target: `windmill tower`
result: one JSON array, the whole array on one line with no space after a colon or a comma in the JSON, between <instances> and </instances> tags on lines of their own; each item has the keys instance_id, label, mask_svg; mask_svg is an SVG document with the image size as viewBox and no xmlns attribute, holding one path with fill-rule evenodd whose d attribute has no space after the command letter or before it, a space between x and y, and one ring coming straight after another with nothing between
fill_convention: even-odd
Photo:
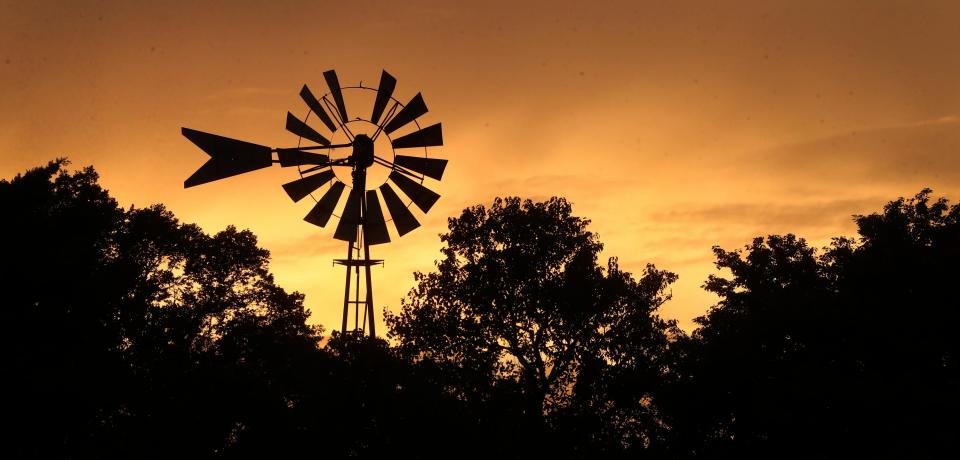
<instances>
[{"instance_id":1,"label":"windmill tower","mask_svg":"<svg viewBox=\"0 0 960 460\"><path fill-rule=\"evenodd\" d=\"M391 242L389 222L400 237L421 225L411 209L412 205L426 214L440 197L426 183L441 179L448 160L429 157L429 148L442 145L441 123L421 127L418 119L429 111L419 92L404 105L393 96L397 80L384 70L377 88L363 86L341 86L334 70L323 72L329 92L317 98L306 84L299 93L309 110L302 120L288 111L286 118L286 130L299 137L296 147L274 148L182 127L182 134L211 157L183 183L186 188L280 164L282 168L296 167L300 177L281 186L294 202L298 202L309 196L316 202L303 220L325 228L333 215L339 218L333 237L347 243L347 258L333 260L346 269L341 332L347 334L353 317L353 334L376 336L371 267L384 264L382 259L370 259L370 246ZM370 100L373 108L369 118L349 116L345 95L355 94L357 100ZM390 216L384 215L381 202L385 205Z\"/></svg>"}]
</instances>

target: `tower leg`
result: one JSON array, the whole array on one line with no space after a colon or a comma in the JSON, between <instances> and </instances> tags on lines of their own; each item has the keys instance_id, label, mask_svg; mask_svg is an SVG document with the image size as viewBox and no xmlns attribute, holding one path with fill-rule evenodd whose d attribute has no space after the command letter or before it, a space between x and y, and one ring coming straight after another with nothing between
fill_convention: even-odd
<instances>
[{"instance_id":1,"label":"tower leg","mask_svg":"<svg viewBox=\"0 0 960 460\"><path fill-rule=\"evenodd\" d=\"M373 297L373 291L371 271L371 267L369 263L365 265L366 285L366 315L369 320L369 334L371 338L376 337L374 316ZM369 247L364 241L364 257L366 261L370 261Z\"/></svg>"},{"instance_id":2,"label":"tower leg","mask_svg":"<svg viewBox=\"0 0 960 460\"><path fill-rule=\"evenodd\" d=\"M344 295L343 312L341 334L345 335L347 332L347 324L349 311L350 295L351 269L352 268L350 262L353 258L353 242L348 242L348 249L346 269L346 278Z\"/></svg>"},{"instance_id":3,"label":"tower leg","mask_svg":"<svg viewBox=\"0 0 960 460\"><path fill-rule=\"evenodd\" d=\"M354 331L360 331L359 313L360 286L361 282L360 277L360 268L358 265L355 269L355 274L356 278L355 282L354 301L353 303L354 307ZM359 249L358 251L358 260L359 258Z\"/></svg>"}]
</instances>

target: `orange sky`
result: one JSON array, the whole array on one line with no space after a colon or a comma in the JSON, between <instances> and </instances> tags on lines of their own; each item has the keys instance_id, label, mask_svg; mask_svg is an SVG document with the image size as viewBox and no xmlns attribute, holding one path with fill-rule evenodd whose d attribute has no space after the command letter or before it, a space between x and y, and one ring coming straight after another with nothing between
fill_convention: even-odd
<instances>
[{"instance_id":1,"label":"orange sky","mask_svg":"<svg viewBox=\"0 0 960 460\"><path fill-rule=\"evenodd\" d=\"M181 125L269 145L288 145L297 138L284 130L285 112L307 113L297 93L304 82L325 93L322 71L335 67L343 84L375 84L383 68L399 79L395 95L404 102L421 90L430 109L423 123L443 122L445 146L430 153L451 160L437 191L444 195L416 231L372 251L387 264L374 272L378 317L383 306L399 309L399 300L412 286L412 271L431 269L447 219L469 205L490 202L494 196L567 197L605 244L605 256L619 256L622 268L637 272L649 261L681 275L664 315L678 319L685 330L714 300L698 287L713 270L710 246L738 247L760 234L794 232L821 246L832 236L854 232L849 215L878 210L888 199L913 194L926 185L956 200L960 169L960 2L833 2L648 2L478 2L475 7L447 1L363 2L191 2L175 6L162 2L0 2L0 177L6 178L58 156L69 156L75 167L94 164L105 185L124 206L163 202L185 222L195 222L211 233L230 224L253 230L273 256L272 268L282 286L305 293L316 322L339 328L344 273L330 262L344 255L344 243L332 239L332 229L320 229L302 221L310 205L291 202L279 185L296 177L293 171L274 168L186 190L181 184L207 157L178 133Z\"/></svg>"}]
</instances>

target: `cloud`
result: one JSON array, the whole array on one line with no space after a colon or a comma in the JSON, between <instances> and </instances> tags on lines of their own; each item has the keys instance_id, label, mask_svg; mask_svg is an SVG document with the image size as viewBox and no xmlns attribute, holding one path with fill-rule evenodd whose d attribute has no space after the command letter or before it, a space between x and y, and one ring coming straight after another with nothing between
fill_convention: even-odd
<instances>
[{"instance_id":1,"label":"cloud","mask_svg":"<svg viewBox=\"0 0 960 460\"><path fill-rule=\"evenodd\" d=\"M878 203L883 203L885 199L878 197L827 200L797 204L784 204L773 202L741 202L706 205L685 204L676 206L673 210L655 212L652 217L656 221L680 223L705 223L724 226L732 224L756 226L771 226L795 228L799 231L812 228L835 227L842 221L847 221L854 214L875 208Z\"/></svg>"},{"instance_id":2,"label":"cloud","mask_svg":"<svg viewBox=\"0 0 960 460\"><path fill-rule=\"evenodd\" d=\"M231 87L209 93L206 97L209 100L232 100L238 98L242 98L247 99L261 97L279 97L288 96L292 89L288 88L254 87Z\"/></svg>"},{"instance_id":3,"label":"cloud","mask_svg":"<svg viewBox=\"0 0 960 460\"><path fill-rule=\"evenodd\" d=\"M315 233L305 237L283 242L271 242L269 246L271 253L271 258L276 261L286 260L297 261L320 257L327 258L333 255L345 256L345 250L346 245L344 241L334 239L330 233Z\"/></svg>"},{"instance_id":4,"label":"cloud","mask_svg":"<svg viewBox=\"0 0 960 460\"><path fill-rule=\"evenodd\" d=\"M545 189L549 190L566 188L573 189L614 187L627 185L631 183L625 180L611 179L611 177L592 174L542 174L496 181L491 186L497 189Z\"/></svg>"},{"instance_id":5,"label":"cloud","mask_svg":"<svg viewBox=\"0 0 960 460\"><path fill-rule=\"evenodd\" d=\"M746 159L749 165L740 164L739 167L748 167L767 172L774 171L779 174L804 177L812 181L843 183L870 181L880 181L888 183L899 183L911 181L935 181L955 184L960 181L960 117L952 115L932 120L907 123L901 125L846 132L803 142L782 145L751 154Z\"/></svg>"}]
</instances>

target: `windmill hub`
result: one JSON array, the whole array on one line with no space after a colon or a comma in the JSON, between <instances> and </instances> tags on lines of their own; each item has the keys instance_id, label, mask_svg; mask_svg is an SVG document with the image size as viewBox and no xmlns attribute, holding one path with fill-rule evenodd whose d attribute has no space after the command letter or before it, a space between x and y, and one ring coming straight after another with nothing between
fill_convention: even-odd
<instances>
[{"instance_id":1,"label":"windmill hub","mask_svg":"<svg viewBox=\"0 0 960 460\"><path fill-rule=\"evenodd\" d=\"M370 137L364 134L358 134L354 139L352 145L353 148L352 161L357 168L367 168L373 165L375 156L374 153L374 142Z\"/></svg>"}]
</instances>

